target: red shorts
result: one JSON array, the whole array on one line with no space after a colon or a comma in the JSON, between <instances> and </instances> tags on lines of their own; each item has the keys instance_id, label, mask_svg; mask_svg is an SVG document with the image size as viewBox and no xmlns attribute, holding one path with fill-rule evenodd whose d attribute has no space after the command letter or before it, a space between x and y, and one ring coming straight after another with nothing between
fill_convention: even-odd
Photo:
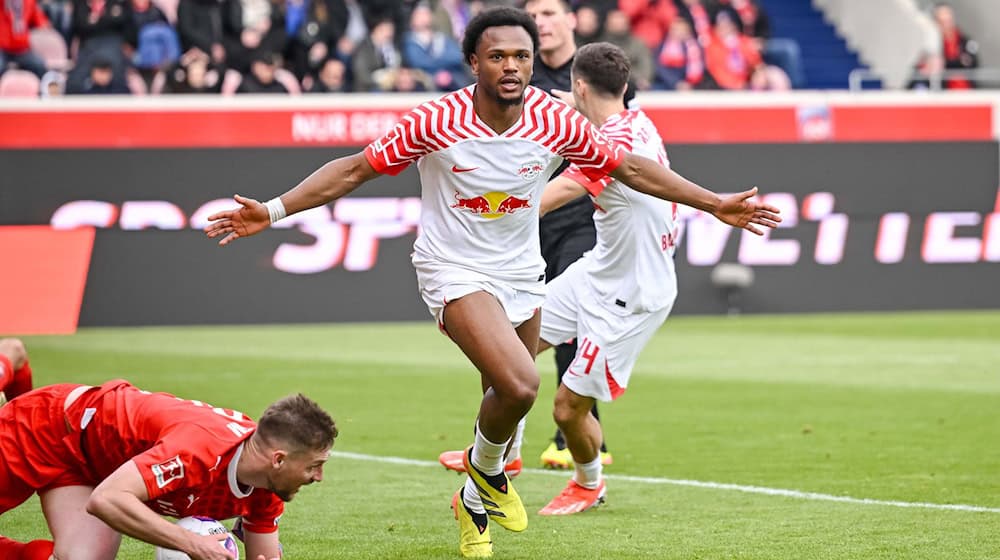
<instances>
[{"instance_id":1,"label":"red shorts","mask_svg":"<svg viewBox=\"0 0 1000 560\"><path fill-rule=\"evenodd\" d=\"M93 486L97 483L87 478L74 466L77 462L65 440L70 434L63 405L70 392L80 386L75 384L61 384L41 388L24 394L0 408L0 513L10 510L27 500L32 494L53 488L78 485Z\"/></svg>"}]
</instances>

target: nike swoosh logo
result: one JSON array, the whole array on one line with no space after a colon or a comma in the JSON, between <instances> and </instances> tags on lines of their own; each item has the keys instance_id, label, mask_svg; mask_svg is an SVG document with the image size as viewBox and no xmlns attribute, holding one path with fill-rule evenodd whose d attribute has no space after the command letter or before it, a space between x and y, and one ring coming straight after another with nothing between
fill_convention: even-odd
<instances>
[{"instance_id":1,"label":"nike swoosh logo","mask_svg":"<svg viewBox=\"0 0 1000 560\"><path fill-rule=\"evenodd\" d=\"M466 168L460 168L456 165L453 165L451 169L452 172L457 173L469 172L478 169L478 167Z\"/></svg>"}]
</instances>

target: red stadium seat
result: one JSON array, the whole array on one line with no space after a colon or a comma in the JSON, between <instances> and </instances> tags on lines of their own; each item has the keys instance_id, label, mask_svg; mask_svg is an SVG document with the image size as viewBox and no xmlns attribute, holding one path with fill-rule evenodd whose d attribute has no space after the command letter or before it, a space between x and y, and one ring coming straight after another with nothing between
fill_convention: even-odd
<instances>
[{"instance_id":1,"label":"red stadium seat","mask_svg":"<svg viewBox=\"0 0 1000 560\"><path fill-rule=\"evenodd\" d=\"M0 97L39 97L40 91L40 79L33 73L25 70L15 69L11 69L6 71L0 78Z\"/></svg>"},{"instance_id":2,"label":"red stadium seat","mask_svg":"<svg viewBox=\"0 0 1000 560\"><path fill-rule=\"evenodd\" d=\"M68 55L68 47L62 36L55 30L51 28L35 28L30 33L30 41L31 51L43 59L48 69L53 70L68 70L71 64Z\"/></svg>"}]
</instances>

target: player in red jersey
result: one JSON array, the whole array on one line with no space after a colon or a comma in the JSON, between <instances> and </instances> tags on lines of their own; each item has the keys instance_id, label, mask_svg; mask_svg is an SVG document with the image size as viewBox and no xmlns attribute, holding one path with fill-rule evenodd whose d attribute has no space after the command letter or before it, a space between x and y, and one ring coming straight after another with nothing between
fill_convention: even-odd
<instances>
[{"instance_id":1,"label":"player in red jersey","mask_svg":"<svg viewBox=\"0 0 1000 560\"><path fill-rule=\"evenodd\" d=\"M25 544L0 536L0 559L22 560L112 560L117 555L122 533L154 545L183 551L195 560L222 560L231 558L214 537L193 534L160 517L201 515L218 519L237 518L242 528L247 557L254 560L281 558L277 524L285 506L303 485L319 481L338 429L328 414L301 393L270 404L257 423L239 412L165 394L145 392L120 379L96 387L72 384L54 385L27 392L0 409L0 513L13 509L37 492L54 541L35 541Z\"/></svg>"},{"instance_id":2,"label":"player in red jersey","mask_svg":"<svg viewBox=\"0 0 1000 560\"><path fill-rule=\"evenodd\" d=\"M33 385L31 368L28 361L28 356L22 341L16 338L2 338L0 342L0 406L9 400L31 390Z\"/></svg>"}]
</instances>

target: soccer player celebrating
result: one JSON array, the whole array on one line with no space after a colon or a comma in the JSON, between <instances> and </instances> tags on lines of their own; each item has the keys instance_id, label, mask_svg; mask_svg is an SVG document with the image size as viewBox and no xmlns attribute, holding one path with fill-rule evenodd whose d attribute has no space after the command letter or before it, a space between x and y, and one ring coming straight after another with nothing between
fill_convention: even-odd
<instances>
[{"instance_id":1,"label":"soccer player celebrating","mask_svg":"<svg viewBox=\"0 0 1000 560\"><path fill-rule=\"evenodd\" d=\"M613 401L625 391L638 354L667 318L678 292L673 258L677 228L677 207L664 192L637 192L609 176L596 181L573 166L547 186L540 205L543 213L587 192L592 197L597 235L596 248L571 265L564 274L552 282L542 313L540 351L575 337L580 347L556 393L554 417L564 435L575 464L575 473L563 491L538 513L542 515L564 515L580 512L602 503L606 492L599 447L603 439L601 426L589 413L596 400ZM615 142L632 153L654 159L665 167L669 165L661 137L648 117L640 110L626 110L623 98L630 70L628 58L620 48L609 43L594 43L579 49L572 67L573 81L572 90L577 108Z\"/></svg>"},{"instance_id":2,"label":"soccer player celebrating","mask_svg":"<svg viewBox=\"0 0 1000 560\"><path fill-rule=\"evenodd\" d=\"M522 502L503 469L505 450L516 427L536 399L539 380L534 364L545 285L538 235L538 201L547 178L565 157L595 181L609 174L636 188L661 190L677 201L711 213L727 224L752 230L774 217L775 209L752 202L753 190L723 198L669 172L654 161L625 152L571 107L528 85L539 40L536 25L525 11L500 6L480 13L466 27L462 50L476 80L473 85L417 106L392 129L360 153L330 161L290 190L264 204L236 195L240 208L211 215L206 234L224 244L261 232L286 215L335 201L380 174L397 174L416 161L423 189L421 226L413 254L420 293L439 324L479 370L484 391L473 440L464 457L468 480L453 500L460 530L460 552L467 557L492 556L488 518L511 531L524 531L528 521Z\"/></svg>"},{"instance_id":3,"label":"soccer player celebrating","mask_svg":"<svg viewBox=\"0 0 1000 560\"><path fill-rule=\"evenodd\" d=\"M32 371L28 361L27 352L22 341L16 338L2 338L0 342L0 407L9 400L31 390L33 385Z\"/></svg>"},{"instance_id":4,"label":"soccer player celebrating","mask_svg":"<svg viewBox=\"0 0 1000 560\"><path fill-rule=\"evenodd\" d=\"M149 393L118 379L96 387L73 384L52 385L23 394L0 409L0 514L14 508L37 492L53 538L25 544L0 536L0 557L9 560L110 560L116 557L122 533L157 546L183 551L195 560L223 560L232 558L215 537L192 533L160 517L206 516L216 519L238 518L248 559L273 560L281 557L277 523L286 501L290 501L302 485L320 481L337 430L331 417L315 403L302 395L289 396L270 405L256 423L242 413L160 393Z\"/></svg>"}]
</instances>

